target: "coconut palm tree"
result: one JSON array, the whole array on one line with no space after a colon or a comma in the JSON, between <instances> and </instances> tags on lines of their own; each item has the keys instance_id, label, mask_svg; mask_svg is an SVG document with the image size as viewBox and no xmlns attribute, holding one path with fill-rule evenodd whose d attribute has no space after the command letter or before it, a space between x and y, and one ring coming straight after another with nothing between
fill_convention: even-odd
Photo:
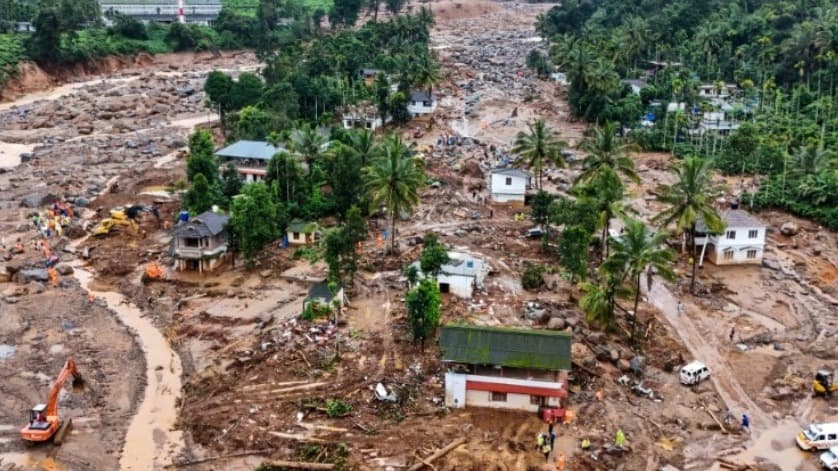
<instances>
[{"instance_id":1,"label":"coconut palm tree","mask_svg":"<svg viewBox=\"0 0 838 471\"><path fill-rule=\"evenodd\" d=\"M391 135L382 141L380 154L372 161L370 166L364 169L365 173L365 187L372 206L384 205L391 220L391 250L395 248L395 230L397 220L403 212L410 212L419 201L418 191L425 183L424 163L421 159L412 157L408 148L398 135Z\"/></svg>"},{"instance_id":2,"label":"coconut palm tree","mask_svg":"<svg viewBox=\"0 0 838 471\"><path fill-rule=\"evenodd\" d=\"M579 306L585 314L585 318L587 322L597 327L607 329L615 324L616 297L625 297L627 292L621 284L619 276L620 269L615 271L612 267L601 265L597 275L599 282L583 282L580 287L584 294L579 301Z\"/></svg>"},{"instance_id":3,"label":"coconut palm tree","mask_svg":"<svg viewBox=\"0 0 838 471\"><path fill-rule=\"evenodd\" d=\"M631 328L631 344L634 345L635 341L641 278L643 274L651 270L663 278L669 280L674 279L674 274L668 264L674 257L674 253L664 246L668 234L664 232L653 233L642 221L634 219L624 219L624 229L619 238L615 238L612 242L613 253L604 264L622 268L622 279L630 282L634 291L634 305ZM652 276L648 276L648 287L651 287Z\"/></svg>"},{"instance_id":4,"label":"coconut palm tree","mask_svg":"<svg viewBox=\"0 0 838 471\"><path fill-rule=\"evenodd\" d=\"M329 143L328 137L318 132L316 128L307 124L291 132L290 139L290 146L292 150L300 155L306 163L308 167L309 181L312 176L314 164L319 160L327 156ZM309 184L313 183L310 180Z\"/></svg>"},{"instance_id":5,"label":"coconut palm tree","mask_svg":"<svg viewBox=\"0 0 838 471\"><path fill-rule=\"evenodd\" d=\"M560 167L564 166L564 161L561 157L560 153L563 148L567 147L566 143L557 139L554 131L548 127L543 119L537 119L534 123L528 124L529 133L522 131L518 133L513 146L512 152L521 156L523 164L533 170L536 175L537 186L540 191L542 187L542 178L544 166L548 163L552 163Z\"/></svg>"},{"instance_id":6,"label":"coconut palm tree","mask_svg":"<svg viewBox=\"0 0 838 471\"><path fill-rule=\"evenodd\" d=\"M640 181L635 171L633 161L628 157L627 153L637 147L616 136L617 131L615 123L607 122L603 126L594 128L592 134L580 143L579 148L588 153L583 162L583 172L577 177L576 182L588 182L604 167L608 167L634 181Z\"/></svg>"},{"instance_id":7,"label":"coconut palm tree","mask_svg":"<svg viewBox=\"0 0 838 471\"><path fill-rule=\"evenodd\" d=\"M719 233L724 230L724 223L712 204L719 193L719 189L712 184L712 161L692 156L686 158L677 166L671 169L676 177L675 183L668 185L661 185L658 189L658 200L669 206L652 219L665 229L674 223L674 231L683 234L685 243L688 238L692 248L692 277L690 289L694 291L697 258L694 237L697 223L701 220L711 233Z\"/></svg>"},{"instance_id":8,"label":"coconut palm tree","mask_svg":"<svg viewBox=\"0 0 838 471\"><path fill-rule=\"evenodd\" d=\"M348 133L346 142L341 143L341 149L347 152L358 159L362 168L367 166L379 152L380 148L375 141L375 137L372 131L365 129L355 130Z\"/></svg>"}]
</instances>

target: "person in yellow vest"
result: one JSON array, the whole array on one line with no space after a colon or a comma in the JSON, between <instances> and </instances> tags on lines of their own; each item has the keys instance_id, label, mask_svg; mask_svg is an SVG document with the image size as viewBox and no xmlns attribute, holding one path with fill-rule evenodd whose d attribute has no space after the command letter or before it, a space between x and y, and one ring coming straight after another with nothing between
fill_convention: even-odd
<instances>
[{"instance_id":1,"label":"person in yellow vest","mask_svg":"<svg viewBox=\"0 0 838 471\"><path fill-rule=\"evenodd\" d=\"M591 444L590 440L587 437L583 439L581 443L581 447L583 450L587 450L590 448Z\"/></svg>"},{"instance_id":2,"label":"person in yellow vest","mask_svg":"<svg viewBox=\"0 0 838 471\"><path fill-rule=\"evenodd\" d=\"M624 445L625 441L625 437L624 432L620 429L619 428L616 434L615 443L616 447L621 447Z\"/></svg>"},{"instance_id":3,"label":"person in yellow vest","mask_svg":"<svg viewBox=\"0 0 838 471\"><path fill-rule=\"evenodd\" d=\"M541 451L544 455L545 456L545 460L549 462L549 456L551 452L550 444L545 442L541 447Z\"/></svg>"},{"instance_id":4,"label":"person in yellow vest","mask_svg":"<svg viewBox=\"0 0 838 471\"><path fill-rule=\"evenodd\" d=\"M540 433L537 435L536 444L536 450L540 450L542 446L543 446L545 442L545 438L544 434Z\"/></svg>"}]
</instances>

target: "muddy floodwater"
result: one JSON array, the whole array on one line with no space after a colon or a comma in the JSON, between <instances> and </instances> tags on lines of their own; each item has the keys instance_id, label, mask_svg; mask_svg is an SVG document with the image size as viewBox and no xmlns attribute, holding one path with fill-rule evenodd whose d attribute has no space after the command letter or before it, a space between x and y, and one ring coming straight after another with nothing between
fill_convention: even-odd
<instances>
[{"instance_id":1,"label":"muddy floodwater","mask_svg":"<svg viewBox=\"0 0 838 471\"><path fill-rule=\"evenodd\" d=\"M176 420L177 402L180 393L182 368L180 360L162 334L153 324L136 306L127 302L124 296L115 292L102 292L87 288L93 278L91 273L82 267L76 266L74 274L81 285L95 296L105 300L109 309L116 313L120 320L134 332L146 357L146 376L147 384L142 401L128 428L120 461L120 469L124 471L161 469L172 462L172 457L177 455L183 448L183 439L182 432L174 430Z\"/></svg>"}]
</instances>

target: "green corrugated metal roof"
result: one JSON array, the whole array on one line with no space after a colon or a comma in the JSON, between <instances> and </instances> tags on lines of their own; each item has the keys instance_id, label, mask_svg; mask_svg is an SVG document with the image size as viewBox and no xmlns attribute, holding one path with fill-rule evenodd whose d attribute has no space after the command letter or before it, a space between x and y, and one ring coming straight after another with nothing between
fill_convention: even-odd
<instances>
[{"instance_id":1,"label":"green corrugated metal roof","mask_svg":"<svg viewBox=\"0 0 838 471\"><path fill-rule=\"evenodd\" d=\"M571 332L458 325L448 325L441 328L439 343L443 354L443 361L474 364L550 370L571 370Z\"/></svg>"}]
</instances>

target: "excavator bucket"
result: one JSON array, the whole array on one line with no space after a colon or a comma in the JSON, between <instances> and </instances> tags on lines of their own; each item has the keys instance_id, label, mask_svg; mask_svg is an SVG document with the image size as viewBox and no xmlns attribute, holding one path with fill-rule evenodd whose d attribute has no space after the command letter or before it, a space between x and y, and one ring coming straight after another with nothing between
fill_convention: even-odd
<instances>
[{"instance_id":1,"label":"excavator bucket","mask_svg":"<svg viewBox=\"0 0 838 471\"><path fill-rule=\"evenodd\" d=\"M81 392L85 390L86 386L86 382L81 375L77 373L77 374L73 376L72 382L71 387L72 385L73 392Z\"/></svg>"}]
</instances>

